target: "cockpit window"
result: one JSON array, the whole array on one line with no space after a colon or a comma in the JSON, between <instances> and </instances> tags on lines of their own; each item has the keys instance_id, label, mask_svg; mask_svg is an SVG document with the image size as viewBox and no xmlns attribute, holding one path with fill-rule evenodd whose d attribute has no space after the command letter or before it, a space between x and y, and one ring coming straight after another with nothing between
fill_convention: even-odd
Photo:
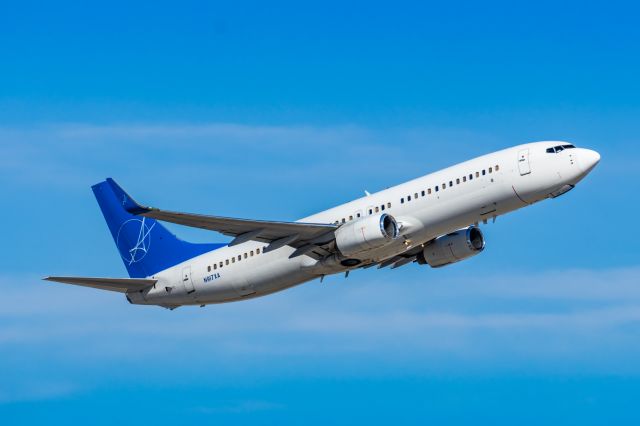
<instances>
[{"instance_id":1,"label":"cockpit window","mask_svg":"<svg viewBox=\"0 0 640 426\"><path fill-rule=\"evenodd\" d=\"M570 144L565 144L567 145L560 145L550 148L546 149L546 152L549 153L559 153L566 149L572 149L576 148L575 146Z\"/></svg>"}]
</instances>

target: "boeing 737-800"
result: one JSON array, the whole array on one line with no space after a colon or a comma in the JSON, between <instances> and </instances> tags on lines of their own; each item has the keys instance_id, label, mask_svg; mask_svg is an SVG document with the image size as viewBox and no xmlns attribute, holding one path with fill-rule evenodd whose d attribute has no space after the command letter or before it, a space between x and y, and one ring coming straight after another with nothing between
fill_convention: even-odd
<instances>
[{"instance_id":1,"label":"boeing 737-800","mask_svg":"<svg viewBox=\"0 0 640 426\"><path fill-rule=\"evenodd\" d=\"M383 267L396 268L413 262L434 267L442 267L478 254L485 249L485 240L478 224L548 198L555 198L574 188L600 161L600 155L593 150L578 148L568 142L536 142L491 153L341 205L294 222L251 220L173 212L139 205L110 177L92 187L130 278L46 277L47 280L125 293L128 301L133 304L156 305L172 309L184 305L202 305L236 301L267 295L329 274L346 273L356 268ZM194 244L177 239L158 220L218 232L233 238L228 244Z\"/></svg>"}]
</instances>

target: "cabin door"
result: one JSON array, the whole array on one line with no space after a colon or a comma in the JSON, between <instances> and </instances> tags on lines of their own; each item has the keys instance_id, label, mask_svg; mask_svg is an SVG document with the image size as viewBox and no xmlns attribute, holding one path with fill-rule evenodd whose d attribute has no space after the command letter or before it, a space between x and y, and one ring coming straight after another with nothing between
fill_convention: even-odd
<instances>
[{"instance_id":1,"label":"cabin door","mask_svg":"<svg viewBox=\"0 0 640 426\"><path fill-rule=\"evenodd\" d=\"M527 149L519 151L518 156L518 166L521 177L522 176L526 175L531 173L529 157L529 149Z\"/></svg>"}]
</instances>

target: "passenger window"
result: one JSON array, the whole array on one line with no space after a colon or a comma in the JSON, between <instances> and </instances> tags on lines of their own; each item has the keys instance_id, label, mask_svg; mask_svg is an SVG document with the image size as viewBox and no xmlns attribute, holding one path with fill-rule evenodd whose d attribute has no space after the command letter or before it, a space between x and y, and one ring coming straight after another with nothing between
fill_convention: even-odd
<instances>
[{"instance_id":1,"label":"passenger window","mask_svg":"<svg viewBox=\"0 0 640 426\"><path fill-rule=\"evenodd\" d=\"M235 263L235 257L234 257L231 259L232 263Z\"/></svg>"},{"instance_id":2,"label":"passenger window","mask_svg":"<svg viewBox=\"0 0 640 426\"><path fill-rule=\"evenodd\" d=\"M419 198L418 193L415 193L414 196L415 199Z\"/></svg>"},{"instance_id":3,"label":"passenger window","mask_svg":"<svg viewBox=\"0 0 640 426\"><path fill-rule=\"evenodd\" d=\"M223 264L222 260L219 264L220 268L224 267L223 266Z\"/></svg>"},{"instance_id":4,"label":"passenger window","mask_svg":"<svg viewBox=\"0 0 640 426\"><path fill-rule=\"evenodd\" d=\"M353 217L351 214L349 217L350 222L352 219L353 221Z\"/></svg>"},{"instance_id":5,"label":"passenger window","mask_svg":"<svg viewBox=\"0 0 640 426\"><path fill-rule=\"evenodd\" d=\"M491 167L490 166L488 170L490 174L493 172L493 168Z\"/></svg>"},{"instance_id":6,"label":"passenger window","mask_svg":"<svg viewBox=\"0 0 640 426\"><path fill-rule=\"evenodd\" d=\"M450 181L449 183L449 187L452 187L453 185L453 181Z\"/></svg>"},{"instance_id":7,"label":"passenger window","mask_svg":"<svg viewBox=\"0 0 640 426\"><path fill-rule=\"evenodd\" d=\"M229 259L226 259L225 261L226 265L229 265Z\"/></svg>"},{"instance_id":8,"label":"passenger window","mask_svg":"<svg viewBox=\"0 0 640 426\"><path fill-rule=\"evenodd\" d=\"M391 208L391 204L389 201L387 204L387 208Z\"/></svg>"},{"instance_id":9,"label":"passenger window","mask_svg":"<svg viewBox=\"0 0 640 426\"><path fill-rule=\"evenodd\" d=\"M469 176L469 180L472 180L473 178L473 174L470 174Z\"/></svg>"},{"instance_id":10,"label":"passenger window","mask_svg":"<svg viewBox=\"0 0 640 426\"><path fill-rule=\"evenodd\" d=\"M456 184L459 185L460 184L460 180L458 177L456 180Z\"/></svg>"},{"instance_id":11,"label":"passenger window","mask_svg":"<svg viewBox=\"0 0 640 426\"><path fill-rule=\"evenodd\" d=\"M343 224L346 223L346 219L344 218L342 218L342 222Z\"/></svg>"},{"instance_id":12,"label":"passenger window","mask_svg":"<svg viewBox=\"0 0 640 426\"><path fill-rule=\"evenodd\" d=\"M437 186L435 186L435 191L438 192L439 191L439 187Z\"/></svg>"},{"instance_id":13,"label":"passenger window","mask_svg":"<svg viewBox=\"0 0 640 426\"><path fill-rule=\"evenodd\" d=\"M253 257L254 256L254 252L252 249L250 252L250 256Z\"/></svg>"},{"instance_id":14,"label":"passenger window","mask_svg":"<svg viewBox=\"0 0 640 426\"><path fill-rule=\"evenodd\" d=\"M463 176L463 182L466 182L467 181L467 177L465 176Z\"/></svg>"},{"instance_id":15,"label":"passenger window","mask_svg":"<svg viewBox=\"0 0 640 426\"><path fill-rule=\"evenodd\" d=\"M445 188L446 190L447 185L446 187L446 183L443 183L442 186L443 191Z\"/></svg>"},{"instance_id":16,"label":"passenger window","mask_svg":"<svg viewBox=\"0 0 640 426\"><path fill-rule=\"evenodd\" d=\"M385 210L385 206L383 204L381 207L382 212L383 211Z\"/></svg>"},{"instance_id":17,"label":"passenger window","mask_svg":"<svg viewBox=\"0 0 640 426\"><path fill-rule=\"evenodd\" d=\"M244 258L247 259L248 258L248 254L246 253L244 253Z\"/></svg>"},{"instance_id":18,"label":"passenger window","mask_svg":"<svg viewBox=\"0 0 640 426\"><path fill-rule=\"evenodd\" d=\"M214 264L214 270L217 270L217 264Z\"/></svg>"},{"instance_id":19,"label":"passenger window","mask_svg":"<svg viewBox=\"0 0 640 426\"><path fill-rule=\"evenodd\" d=\"M429 195L432 193L432 189L430 188L429 187L427 191Z\"/></svg>"},{"instance_id":20,"label":"passenger window","mask_svg":"<svg viewBox=\"0 0 640 426\"><path fill-rule=\"evenodd\" d=\"M374 212L373 211L372 209L369 209L369 213L370 215Z\"/></svg>"},{"instance_id":21,"label":"passenger window","mask_svg":"<svg viewBox=\"0 0 640 426\"><path fill-rule=\"evenodd\" d=\"M259 255L260 253L260 248L257 248L256 250L256 254Z\"/></svg>"},{"instance_id":22,"label":"passenger window","mask_svg":"<svg viewBox=\"0 0 640 426\"><path fill-rule=\"evenodd\" d=\"M404 204L404 198L401 198L401 204Z\"/></svg>"},{"instance_id":23,"label":"passenger window","mask_svg":"<svg viewBox=\"0 0 640 426\"><path fill-rule=\"evenodd\" d=\"M378 213L379 212L379 208L377 205L375 208L375 212Z\"/></svg>"},{"instance_id":24,"label":"passenger window","mask_svg":"<svg viewBox=\"0 0 640 426\"><path fill-rule=\"evenodd\" d=\"M483 169L482 171L482 175L485 176L486 174L486 170Z\"/></svg>"},{"instance_id":25,"label":"passenger window","mask_svg":"<svg viewBox=\"0 0 640 426\"><path fill-rule=\"evenodd\" d=\"M207 266L207 271L210 272L211 272L211 266L209 266L211 265Z\"/></svg>"},{"instance_id":26,"label":"passenger window","mask_svg":"<svg viewBox=\"0 0 640 426\"><path fill-rule=\"evenodd\" d=\"M408 202L411 201L411 196L409 196L411 195L407 196L407 200Z\"/></svg>"},{"instance_id":27,"label":"passenger window","mask_svg":"<svg viewBox=\"0 0 640 426\"><path fill-rule=\"evenodd\" d=\"M497 165L496 164L495 169L496 172L499 171L499 165Z\"/></svg>"},{"instance_id":28,"label":"passenger window","mask_svg":"<svg viewBox=\"0 0 640 426\"><path fill-rule=\"evenodd\" d=\"M238 261L241 261L242 259L242 255L238 255Z\"/></svg>"},{"instance_id":29,"label":"passenger window","mask_svg":"<svg viewBox=\"0 0 640 426\"><path fill-rule=\"evenodd\" d=\"M425 192L423 189L421 192L421 196L424 197L425 196Z\"/></svg>"},{"instance_id":30,"label":"passenger window","mask_svg":"<svg viewBox=\"0 0 640 426\"><path fill-rule=\"evenodd\" d=\"M476 178L478 178L480 175L480 173L478 172L475 173Z\"/></svg>"},{"instance_id":31,"label":"passenger window","mask_svg":"<svg viewBox=\"0 0 640 426\"><path fill-rule=\"evenodd\" d=\"M356 218L358 218L362 217L361 216L360 212L359 214L358 212L356 216L358 217Z\"/></svg>"}]
</instances>

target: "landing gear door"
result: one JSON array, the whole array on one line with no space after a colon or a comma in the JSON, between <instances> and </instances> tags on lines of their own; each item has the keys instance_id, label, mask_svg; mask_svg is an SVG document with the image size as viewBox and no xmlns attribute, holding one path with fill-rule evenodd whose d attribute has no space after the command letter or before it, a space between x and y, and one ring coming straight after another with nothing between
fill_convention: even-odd
<instances>
[{"instance_id":1,"label":"landing gear door","mask_svg":"<svg viewBox=\"0 0 640 426\"><path fill-rule=\"evenodd\" d=\"M518 156L518 166L521 177L522 176L532 173L531 172L529 156L529 149L527 149L519 151Z\"/></svg>"},{"instance_id":2,"label":"landing gear door","mask_svg":"<svg viewBox=\"0 0 640 426\"><path fill-rule=\"evenodd\" d=\"M190 294L196 291L195 290L192 279L191 274L191 268L190 266L182 269L182 281L186 291L189 295Z\"/></svg>"}]
</instances>

